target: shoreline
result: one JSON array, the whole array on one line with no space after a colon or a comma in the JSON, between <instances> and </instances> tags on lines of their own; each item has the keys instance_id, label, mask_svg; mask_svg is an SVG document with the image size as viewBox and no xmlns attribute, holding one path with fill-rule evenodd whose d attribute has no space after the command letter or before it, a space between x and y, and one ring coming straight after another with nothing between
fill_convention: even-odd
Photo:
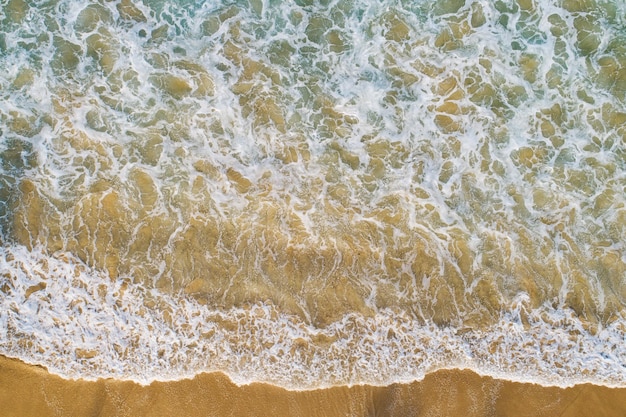
<instances>
[{"instance_id":1,"label":"shoreline","mask_svg":"<svg viewBox=\"0 0 626 417\"><path fill-rule=\"evenodd\" d=\"M154 382L148 385L110 379L94 381L68 380L50 373L44 368L0 355L0 408L4 417L73 415L77 417L95 415L104 416L240 416L360 416L373 415L396 416L442 415L453 416L558 416L567 417L592 415L601 416L626 416L626 388L612 388L589 384L576 385L568 388L548 387L535 384L507 381L479 375L470 370L446 369L428 374L423 380L405 384L394 384L382 387L359 385L350 387L342 386L306 391L291 391L267 384L259 383L238 386L222 373L202 373L193 378L167 382Z\"/></svg>"},{"instance_id":2,"label":"shoreline","mask_svg":"<svg viewBox=\"0 0 626 417\"><path fill-rule=\"evenodd\" d=\"M240 381L227 372L219 370L209 371L202 371L192 374L185 374L178 377L167 377L144 380L128 378L119 378L114 376L92 377L77 377L67 376L50 370L46 365L38 363L31 363L24 359L0 353L0 359L18 362L28 367L34 367L42 370L52 376L57 377L64 381L74 382L97 383L101 381L116 381L122 383L131 383L142 388L147 387L156 383L163 384L169 384L189 380L193 380L203 375L212 375L217 374L222 375L237 388L258 384L274 387L285 391L302 393L340 388L350 389L357 387L386 388L390 386L415 384L423 382L428 376L436 373L457 372L474 374L480 378L486 378L507 383L512 383L524 385L531 385L550 389L554 388L563 390L586 385L610 389L626 389L626 385L608 384L587 380L580 380L565 384L561 384L521 377L517 374L509 375L505 372L497 373L484 372L471 367L457 366L443 367L429 371L420 379L402 380L394 381L384 384L363 382L350 384L327 385L311 387L297 387L285 386L275 383L261 380L257 381Z\"/></svg>"}]
</instances>

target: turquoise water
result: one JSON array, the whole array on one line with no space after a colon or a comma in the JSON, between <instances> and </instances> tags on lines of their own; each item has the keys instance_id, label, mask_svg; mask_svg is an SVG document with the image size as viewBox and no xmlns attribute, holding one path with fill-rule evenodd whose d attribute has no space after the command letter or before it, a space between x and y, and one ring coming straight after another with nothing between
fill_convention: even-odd
<instances>
[{"instance_id":1,"label":"turquoise water","mask_svg":"<svg viewBox=\"0 0 626 417\"><path fill-rule=\"evenodd\" d=\"M148 2L12 1L0 2L0 241L0 352L72 378L177 379L205 371L224 371L239 383L263 381L294 389L363 383L382 385L419 379L435 369L459 367L502 378L558 385L586 382L623 386L625 378L626 222L626 56L624 3L583 1L509 1Z\"/></svg>"}]
</instances>

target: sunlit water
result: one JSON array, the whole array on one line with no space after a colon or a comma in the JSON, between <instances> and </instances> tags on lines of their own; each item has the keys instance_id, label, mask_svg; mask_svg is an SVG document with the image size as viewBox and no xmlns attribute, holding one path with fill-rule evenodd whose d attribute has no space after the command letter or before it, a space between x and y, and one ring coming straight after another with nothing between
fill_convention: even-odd
<instances>
[{"instance_id":1,"label":"sunlit water","mask_svg":"<svg viewBox=\"0 0 626 417\"><path fill-rule=\"evenodd\" d=\"M415 380L438 368L461 367L498 377L560 385L584 381L626 387L626 9L623 2L558 0L478 1L308 1L109 2L0 0L0 353L47 366L52 372L71 378L177 379L205 371L224 371L239 383L262 381L296 389L360 383L379 384Z\"/></svg>"}]
</instances>

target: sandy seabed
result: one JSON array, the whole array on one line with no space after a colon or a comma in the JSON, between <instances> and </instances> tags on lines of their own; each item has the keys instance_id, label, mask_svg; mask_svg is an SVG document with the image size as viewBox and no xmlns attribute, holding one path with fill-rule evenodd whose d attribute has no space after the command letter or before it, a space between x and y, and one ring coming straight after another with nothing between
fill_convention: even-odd
<instances>
[{"instance_id":1,"label":"sandy seabed","mask_svg":"<svg viewBox=\"0 0 626 417\"><path fill-rule=\"evenodd\" d=\"M67 380L51 374L41 367L29 365L17 360L0 356L0 417L57 416L256 416L326 416L548 416L570 417L575 416L626 416L626 388L611 388L586 384L565 389L513 382L484 377L468 370L443 370L427 375L424 380L408 384L395 384L384 387L365 386L339 387L308 391L290 391L273 386L259 383L238 387L222 373L201 374L192 379L169 382L157 382L144 386L129 381L101 380L95 382L80 380Z\"/></svg>"}]
</instances>

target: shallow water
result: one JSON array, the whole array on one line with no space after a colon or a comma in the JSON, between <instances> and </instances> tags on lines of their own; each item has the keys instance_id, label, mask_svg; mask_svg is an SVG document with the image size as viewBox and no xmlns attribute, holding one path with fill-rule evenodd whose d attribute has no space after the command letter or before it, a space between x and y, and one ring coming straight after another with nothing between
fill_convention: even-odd
<instances>
[{"instance_id":1,"label":"shallow water","mask_svg":"<svg viewBox=\"0 0 626 417\"><path fill-rule=\"evenodd\" d=\"M0 353L44 366L65 377L132 379L141 382L188 377L204 371L224 371L237 383L260 381L296 389L363 383L379 385L416 380L437 369L459 367L502 378L563 386L581 382L626 386L626 169L626 12L622 3L583 1L361 1L105 2L9 0L0 2L0 197L0 304Z\"/></svg>"}]
</instances>

